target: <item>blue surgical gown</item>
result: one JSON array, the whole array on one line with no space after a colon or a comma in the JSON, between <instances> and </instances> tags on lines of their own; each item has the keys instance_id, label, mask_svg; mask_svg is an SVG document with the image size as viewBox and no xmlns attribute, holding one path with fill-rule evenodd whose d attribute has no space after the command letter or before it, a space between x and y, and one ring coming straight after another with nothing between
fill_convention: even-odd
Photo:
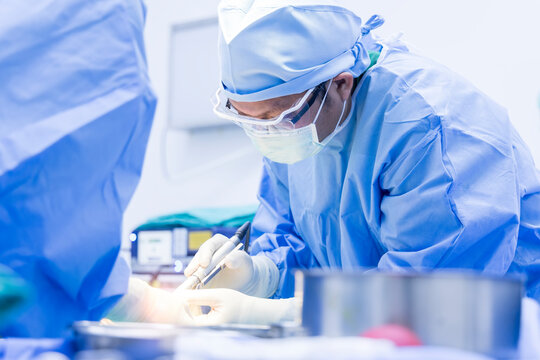
<instances>
[{"instance_id":1,"label":"blue surgical gown","mask_svg":"<svg viewBox=\"0 0 540 360\"><path fill-rule=\"evenodd\" d=\"M540 300L540 177L529 151L511 124L505 110L464 79L439 64L413 53L399 40L383 44L378 62L364 74L353 95L355 102L350 121L318 155L291 165L279 164L265 159L259 194L260 204L254 221L252 254L264 254L276 263L281 275L276 297L287 297L293 294L292 269L317 267L342 269L369 268L396 271L403 269L463 268L479 270L491 274L519 273L527 275L527 295Z\"/></svg>"},{"instance_id":2,"label":"blue surgical gown","mask_svg":"<svg viewBox=\"0 0 540 360\"><path fill-rule=\"evenodd\" d=\"M144 7L140 1L114 0L83 1L65 0L43 0L39 1L7 1L0 5L0 220L0 262L10 267L35 287L36 302L13 325L1 331L0 336L58 337L68 333L69 325L76 320L98 320L126 290L129 271L126 261L118 258L121 241L122 215L138 183L156 101L149 84L143 42Z\"/></svg>"}]
</instances>

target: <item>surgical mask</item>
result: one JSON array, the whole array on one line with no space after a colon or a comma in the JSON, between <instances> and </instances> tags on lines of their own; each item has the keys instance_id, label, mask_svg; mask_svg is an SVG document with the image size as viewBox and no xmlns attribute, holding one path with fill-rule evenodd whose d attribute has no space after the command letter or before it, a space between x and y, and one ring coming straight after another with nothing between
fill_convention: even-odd
<instances>
[{"instance_id":1,"label":"surgical mask","mask_svg":"<svg viewBox=\"0 0 540 360\"><path fill-rule=\"evenodd\" d=\"M326 98L326 93L325 97L313 122L307 126L297 129L289 130L269 129L264 132L253 129L244 128L245 132L249 136L256 147L265 157L275 162L288 164L292 164L305 159L318 153L330 142L332 138L342 130L346 123L340 124L345 110L347 101L344 101L341 114L333 131L320 143L317 132L316 123L318 119Z\"/></svg>"}]
</instances>

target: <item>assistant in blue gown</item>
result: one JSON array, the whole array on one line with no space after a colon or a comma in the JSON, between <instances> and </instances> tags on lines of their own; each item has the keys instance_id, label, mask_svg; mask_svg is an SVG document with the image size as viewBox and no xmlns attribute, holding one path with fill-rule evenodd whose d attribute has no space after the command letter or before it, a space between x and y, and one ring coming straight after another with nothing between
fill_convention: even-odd
<instances>
[{"instance_id":1,"label":"assistant in blue gown","mask_svg":"<svg viewBox=\"0 0 540 360\"><path fill-rule=\"evenodd\" d=\"M89 1L59 0L9 1L0 4L0 163L0 262L13 269L35 287L37 295L35 304L12 326L2 331L1 336L56 337L66 335L72 322L78 320L99 320L126 290L129 271L127 264L119 257L122 215L138 183L156 102L149 85L143 41L144 7L141 1L111 0Z\"/></svg>"}]
</instances>

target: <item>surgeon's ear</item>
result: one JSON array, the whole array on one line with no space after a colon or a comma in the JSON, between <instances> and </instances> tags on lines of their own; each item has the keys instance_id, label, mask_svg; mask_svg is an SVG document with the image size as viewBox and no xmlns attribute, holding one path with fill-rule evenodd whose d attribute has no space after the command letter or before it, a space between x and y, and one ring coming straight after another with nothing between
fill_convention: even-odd
<instances>
[{"instance_id":1,"label":"surgeon's ear","mask_svg":"<svg viewBox=\"0 0 540 360\"><path fill-rule=\"evenodd\" d=\"M352 90L354 81L353 74L346 72L344 72L337 75L333 80L333 84L336 84L337 88L338 95L340 96L342 101L348 100L351 95Z\"/></svg>"}]
</instances>

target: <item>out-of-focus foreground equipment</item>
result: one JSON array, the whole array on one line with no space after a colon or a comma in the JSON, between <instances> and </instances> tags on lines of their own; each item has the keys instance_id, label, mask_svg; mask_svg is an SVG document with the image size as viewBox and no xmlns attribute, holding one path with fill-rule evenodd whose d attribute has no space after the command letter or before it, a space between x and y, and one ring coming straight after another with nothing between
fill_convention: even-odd
<instances>
[{"instance_id":1,"label":"out-of-focus foreground equipment","mask_svg":"<svg viewBox=\"0 0 540 360\"><path fill-rule=\"evenodd\" d=\"M424 345L443 346L478 352L499 358L516 357L520 325L521 301L523 294L522 280L518 277L507 277L487 276L476 272L452 271L439 271L428 273L414 273L408 272L401 274L377 272L362 273L358 272L344 273L313 270L304 273L304 283L302 324L310 335L337 336L353 336L369 333L374 328L390 324L404 326L416 334Z\"/></svg>"}]
</instances>

